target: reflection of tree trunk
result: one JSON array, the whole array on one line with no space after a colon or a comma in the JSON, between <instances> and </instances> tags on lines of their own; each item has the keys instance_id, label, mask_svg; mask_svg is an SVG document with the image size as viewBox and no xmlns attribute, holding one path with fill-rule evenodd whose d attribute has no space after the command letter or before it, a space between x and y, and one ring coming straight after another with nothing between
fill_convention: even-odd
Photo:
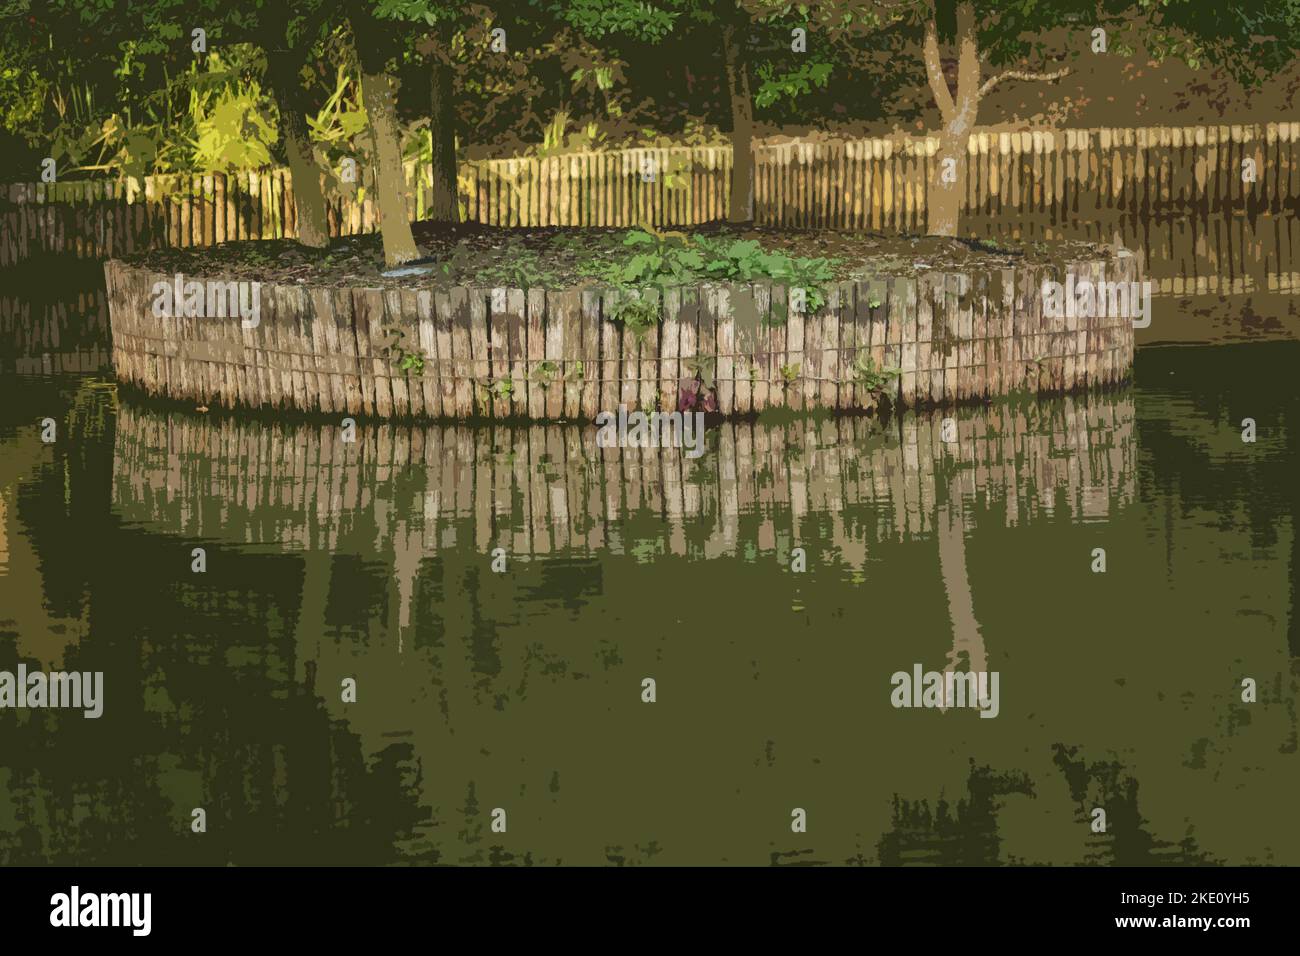
<instances>
[{"instance_id":1,"label":"reflection of tree trunk","mask_svg":"<svg viewBox=\"0 0 1300 956\"><path fill-rule=\"evenodd\" d=\"M268 69L280 116L280 124L293 183L293 192L299 242L307 247L324 248L329 243L324 196L320 180L320 172L313 154L305 116L307 105L297 72L301 59L293 53L273 52L268 56Z\"/></svg>"},{"instance_id":2,"label":"reflection of tree trunk","mask_svg":"<svg viewBox=\"0 0 1300 956\"><path fill-rule=\"evenodd\" d=\"M325 551L308 551L303 554L304 573L302 594L294 630L294 646L295 672L299 666L303 668L303 674L295 673L295 680L306 686L314 683L315 662L319 655L319 641L325 630L331 574L331 554Z\"/></svg>"},{"instance_id":3,"label":"reflection of tree trunk","mask_svg":"<svg viewBox=\"0 0 1300 956\"><path fill-rule=\"evenodd\" d=\"M455 116L453 108L453 77L450 64L435 51L432 55L431 84L432 189L432 203L429 214L433 221L453 223L460 221L457 198L457 164L455 146Z\"/></svg>"},{"instance_id":4,"label":"reflection of tree trunk","mask_svg":"<svg viewBox=\"0 0 1300 956\"><path fill-rule=\"evenodd\" d=\"M397 616L396 625L399 653L404 649L404 636L410 625L412 605L422 552L421 544L403 520L397 520L393 534L394 556L394 575L398 596L396 611Z\"/></svg>"},{"instance_id":5,"label":"reflection of tree trunk","mask_svg":"<svg viewBox=\"0 0 1300 956\"><path fill-rule=\"evenodd\" d=\"M754 219L754 201L755 179L753 148L753 106L748 75L748 65L737 41L735 24L728 24L723 31L724 56L731 109L733 166L731 176L728 222L747 223Z\"/></svg>"},{"instance_id":6,"label":"reflection of tree trunk","mask_svg":"<svg viewBox=\"0 0 1300 956\"><path fill-rule=\"evenodd\" d=\"M975 673L987 671L987 657L984 642L975 616L967 566L959 489L953 482L949 487L950 502L937 508L936 520L941 574L948 601L949 614L953 630L953 645L945 673L955 671L957 663L964 657L968 663L968 670Z\"/></svg>"},{"instance_id":7,"label":"reflection of tree trunk","mask_svg":"<svg viewBox=\"0 0 1300 956\"><path fill-rule=\"evenodd\" d=\"M1290 594L1288 624L1288 642L1289 654L1292 659L1293 673L1300 671L1300 499L1297 499L1297 506L1292 512L1292 540L1290 560ZM1294 434L1290 440L1296 440Z\"/></svg>"},{"instance_id":8,"label":"reflection of tree trunk","mask_svg":"<svg viewBox=\"0 0 1300 956\"><path fill-rule=\"evenodd\" d=\"M381 234L386 266L390 268L418 258L419 254L413 239L406 204L406 183L401 154L395 98L387 72L384 39L365 12L351 19L360 68L363 105L366 109L375 152L375 167Z\"/></svg>"}]
</instances>

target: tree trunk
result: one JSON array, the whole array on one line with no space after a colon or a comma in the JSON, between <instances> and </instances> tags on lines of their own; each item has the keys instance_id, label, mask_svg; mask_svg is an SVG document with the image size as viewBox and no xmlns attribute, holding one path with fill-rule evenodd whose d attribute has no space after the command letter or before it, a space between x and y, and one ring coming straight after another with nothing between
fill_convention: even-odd
<instances>
[{"instance_id":1,"label":"tree trunk","mask_svg":"<svg viewBox=\"0 0 1300 956\"><path fill-rule=\"evenodd\" d=\"M435 52L431 74L432 196L430 218L436 222L459 223L458 194L458 171L455 147L455 120L452 99L453 91L451 66Z\"/></svg>"},{"instance_id":2,"label":"tree trunk","mask_svg":"<svg viewBox=\"0 0 1300 956\"><path fill-rule=\"evenodd\" d=\"M290 55L272 54L269 59L270 77L280 115L280 125L292 178L299 243L312 248L326 248L329 243L326 209L319 168L313 154L305 114L307 105L297 73L298 58Z\"/></svg>"},{"instance_id":3,"label":"tree trunk","mask_svg":"<svg viewBox=\"0 0 1300 956\"><path fill-rule=\"evenodd\" d=\"M731 176L728 221L734 223L752 223L754 216L755 171L753 151L753 103L749 83L747 62L738 45L735 24L728 24L723 31L724 56L731 109L733 166Z\"/></svg>"},{"instance_id":4,"label":"tree trunk","mask_svg":"<svg viewBox=\"0 0 1300 956\"><path fill-rule=\"evenodd\" d=\"M939 135L939 148L933 160L927 194L927 231L928 235L956 237L959 233L960 219L960 201L965 180L969 135L945 130Z\"/></svg>"},{"instance_id":5,"label":"tree trunk","mask_svg":"<svg viewBox=\"0 0 1300 956\"><path fill-rule=\"evenodd\" d=\"M392 268L420 257L414 242L406 205L406 183L401 155L395 99L390 79L385 71L384 38L378 35L367 14L351 17L360 69L363 106L366 110L375 153L375 170L381 234L386 267Z\"/></svg>"},{"instance_id":6,"label":"tree trunk","mask_svg":"<svg viewBox=\"0 0 1300 956\"><path fill-rule=\"evenodd\" d=\"M977 41L975 12L971 3L962 2L957 5L956 16L958 52L957 88L955 97L949 89L942 68L933 3L925 27L923 58L930 87L943 121L938 150L933 159L927 193L927 232L932 235L955 236L959 234L960 200L967 176L969 139L978 113L981 80Z\"/></svg>"}]
</instances>

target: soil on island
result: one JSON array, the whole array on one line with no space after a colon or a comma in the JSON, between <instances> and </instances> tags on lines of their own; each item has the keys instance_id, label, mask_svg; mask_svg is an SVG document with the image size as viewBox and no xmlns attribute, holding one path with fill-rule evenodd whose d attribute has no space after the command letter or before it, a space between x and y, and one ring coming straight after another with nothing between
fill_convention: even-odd
<instances>
[{"instance_id":1,"label":"soil on island","mask_svg":"<svg viewBox=\"0 0 1300 956\"><path fill-rule=\"evenodd\" d=\"M563 227L511 229L473 224L454 225L418 222L412 226L420 252L431 260L432 271L410 275L385 277L380 237L376 234L338 238L327 249L309 249L289 240L249 240L191 249L160 248L126 257L126 261L160 273L225 278L266 283L345 287L422 288L449 286L566 288L611 285L606 270L626 261L639 250L624 245L629 229ZM1013 242L822 231L797 231L755 228L738 229L716 224L661 232L670 242L697 235L726 240L756 239L765 250L802 258L825 259L835 280L887 275L908 276L927 271L984 272L1030 263L1069 262L1106 256L1109 247L1079 241Z\"/></svg>"}]
</instances>

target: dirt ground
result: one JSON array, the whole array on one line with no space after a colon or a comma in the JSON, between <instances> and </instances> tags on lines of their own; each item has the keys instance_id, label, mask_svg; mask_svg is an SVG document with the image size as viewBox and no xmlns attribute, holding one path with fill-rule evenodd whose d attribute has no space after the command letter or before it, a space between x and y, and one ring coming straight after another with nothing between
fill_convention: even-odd
<instances>
[{"instance_id":1,"label":"dirt ground","mask_svg":"<svg viewBox=\"0 0 1300 956\"><path fill-rule=\"evenodd\" d=\"M417 245L434 266L430 273L385 278L379 235L336 239L327 250L313 250L283 240L234 242L203 249L157 249L128 258L160 273L231 278L268 283L401 288L460 285L558 288L607 284L601 277L604 266L623 261L634 252L621 244L628 230L567 228L511 229L464 224L452 227L422 221L412 227ZM1096 255L1101 247L1081 242L1028 243L1024 244L839 232L799 232L756 229L736 230L708 224L686 234L758 240L768 251L782 250L795 257L827 258L837 280L866 275L910 275L929 270L989 270L1026 262L1064 261Z\"/></svg>"}]
</instances>

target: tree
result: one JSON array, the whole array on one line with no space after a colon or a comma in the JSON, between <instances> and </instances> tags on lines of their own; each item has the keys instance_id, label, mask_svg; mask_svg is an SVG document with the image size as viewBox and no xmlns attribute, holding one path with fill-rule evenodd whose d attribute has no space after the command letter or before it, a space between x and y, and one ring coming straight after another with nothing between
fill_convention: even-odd
<instances>
[{"instance_id":1,"label":"tree","mask_svg":"<svg viewBox=\"0 0 1300 956\"><path fill-rule=\"evenodd\" d=\"M366 110L375 151L375 174L385 263L390 269L419 258L420 253L414 242L406 205L406 183L400 146L395 94L388 70L389 62L396 52L397 31L393 22L376 16L375 8L366 0L349 0L347 15L352 31L359 67L363 104Z\"/></svg>"},{"instance_id":2,"label":"tree","mask_svg":"<svg viewBox=\"0 0 1300 956\"><path fill-rule=\"evenodd\" d=\"M416 42L416 48L427 60L429 73L432 199L428 217L436 222L454 223L459 221L453 68L451 53L452 39L461 18L465 16L463 5L443 3L432 0L379 0L375 10L377 17L420 25L423 29Z\"/></svg>"},{"instance_id":3,"label":"tree","mask_svg":"<svg viewBox=\"0 0 1300 956\"><path fill-rule=\"evenodd\" d=\"M727 220L733 223L752 223L754 212L753 101L750 82L752 26L768 15L780 12L780 8L762 0L659 0L655 4L634 0L557 0L548 4L556 17L572 26L589 40L632 45L659 45L671 39L682 45L697 44L720 51L729 105L733 159Z\"/></svg>"},{"instance_id":4,"label":"tree","mask_svg":"<svg viewBox=\"0 0 1300 956\"><path fill-rule=\"evenodd\" d=\"M256 44L266 55L265 74L279 114L279 129L291 174L299 243L312 248L326 248L330 242L320 170L315 160L306 119L311 100L303 86L301 73L324 35L338 23L337 5L329 0L261 0L253 4L231 5L219 0L156 0L145 5L147 22L156 36L187 37L193 25L202 25L213 42Z\"/></svg>"},{"instance_id":5,"label":"tree","mask_svg":"<svg viewBox=\"0 0 1300 956\"><path fill-rule=\"evenodd\" d=\"M969 140L984 96L1006 81L1054 81L1070 73L1068 62L1089 49L1094 28L1115 31L1141 30L1158 56L1178 55L1195 68L1202 62L1214 62L1229 68L1247 87L1256 83L1271 70L1278 70L1294 57L1300 32L1300 9L1294 4L1184 0L1036 0L1015 4L997 0L922 0L913 8L921 20L923 61L926 77L943 122L927 197L929 234L957 236L960 187L966 173ZM1058 27L1074 30L1079 40L1052 60L1045 59L1044 34ZM956 50L956 85L950 90L941 50L946 43Z\"/></svg>"},{"instance_id":6,"label":"tree","mask_svg":"<svg viewBox=\"0 0 1300 956\"><path fill-rule=\"evenodd\" d=\"M978 15L975 3L965 0L956 3L949 35L956 48L956 91L950 91L940 50L940 27L942 19L936 0L928 0L923 16L922 56L927 79L943 122L927 195L928 232L933 235L953 236L957 234L961 184L966 172L969 140L975 125L981 98L998 84L1009 79L1051 81L1069 74L1070 68L1058 65L1042 70L1009 69L984 78L982 59L1005 60L1022 51L1021 33L1032 28L1037 31L1077 20L1081 14L1097 10L1097 4L1067 2L1030 4L1028 17L1018 8L1001 11L992 3L983 3Z\"/></svg>"},{"instance_id":7,"label":"tree","mask_svg":"<svg viewBox=\"0 0 1300 956\"><path fill-rule=\"evenodd\" d=\"M722 29L722 43L731 116L731 131L733 162L728 207L728 221L734 223L750 223L754 217L755 185L755 167L753 151L753 99L750 86L749 70L750 66L743 35L748 24L742 16L725 17ZM736 14L742 10L737 4Z\"/></svg>"},{"instance_id":8,"label":"tree","mask_svg":"<svg viewBox=\"0 0 1300 956\"><path fill-rule=\"evenodd\" d=\"M317 46L322 30L329 27L335 5L324 0L304 10L302 4L290 5L289 0L275 0L268 10L267 72L280 114L280 127L294 186L294 197L299 242L308 247L323 248L329 245L329 236L325 201L319 168L315 160L306 118L310 106L300 75L309 52Z\"/></svg>"},{"instance_id":9,"label":"tree","mask_svg":"<svg viewBox=\"0 0 1300 956\"><path fill-rule=\"evenodd\" d=\"M784 95L794 98L814 85L825 86L831 69L826 59L777 72L790 53L792 30L820 17L830 33L837 36L858 21L847 3L792 4L783 0L660 0L659 8L631 1L625 15L614 23L659 44L670 36L681 45L694 44L703 51L712 50L720 61L727 97L732 155L727 221L734 224L752 224L755 212L754 114L756 100L752 84L756 70L762 79L761 94L765 103ZM609 3L596 0L570 0L570 9L586 10L595 1L600 12L597 23L609 23Z\"/></svg>"}]
</instances>

